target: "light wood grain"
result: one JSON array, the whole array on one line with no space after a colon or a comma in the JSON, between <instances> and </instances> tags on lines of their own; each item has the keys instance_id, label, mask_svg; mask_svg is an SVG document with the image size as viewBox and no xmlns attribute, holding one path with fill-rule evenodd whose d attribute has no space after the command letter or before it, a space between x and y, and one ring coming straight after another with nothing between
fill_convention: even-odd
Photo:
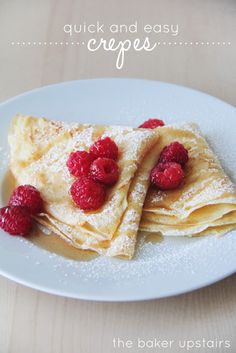
<instances>
[{"instance_id":1,"label":"light wood grain","mask_svg":"<svg viewBox=\"0 0 236 353\"><path fill-rule=\"evenodd\" d=\"M17 94L42 85L74 79L115 76L136 77L168 81L196 88L209 93L236 105L236 67L235 62L236 4L234 0L181 0L173 1L137 0L57 1L49 0L33 1L1 0L0 5L0 101ZM192 293L173 298L139 303L97 303L67 299L42 293L14 283L4 278L0 278L0 353L85 353L96 352L109 353L115 351L136 351L132 349L113 349L112 338L119 337L125 339L147 338L176 339L218 338L231 340L232 349L221 349L216 352L236 352L236 275L231 277L209 287ZM136 20L143 23L179 23L180 33L178 40L189 41L232 41L231 47L223 47L166 47L154 53L128 53L123 71L118 71L115 67L115 55L102 52L90 53L81 47L75 48L40 46L23 48L10 45L11 41L65 41L66 37L62 29L64 24L69 23L94 22L98 20L106 24L113 23L131 23ZM169 352L179 352L183 350L173 349ZM87 40L87 34L81 38Z\"/></svg>"}]
</instances>

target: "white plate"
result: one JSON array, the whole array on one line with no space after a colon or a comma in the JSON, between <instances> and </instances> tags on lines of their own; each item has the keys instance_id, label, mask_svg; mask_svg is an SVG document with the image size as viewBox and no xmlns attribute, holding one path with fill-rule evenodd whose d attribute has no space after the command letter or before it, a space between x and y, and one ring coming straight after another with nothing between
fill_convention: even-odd
<instances>
[{"instance_id":1,"label":"white plate","mask_svg":"<svg viewBox=\"0 0 236 353\"><path fill-rule=\"evenodd\" d=\"M146 243L139 245L136 257L130 262L117 259L111 259L99 257L87 262L69 260L39 248L27 240L10 236L0 231L0 273L13 280L31 287L51 293L69 297L93 300L118 301L140 300L164 297L182 293L211 284L235 272L236 268L236 231L219 238L213 237L193 239L167 239L159 244ZM148 117L160 117L168 123L183 121L193 121L198 123L222 162L228 174L235 180L236 160L235 146L236 112L235 108L213 97L187 88L160 82L125 79L99 79L95 80L73 81L41 88L16 97L0 105L1 128L0 133L1 160L0 173L1 182L7 167L7 135L11 117L17 113L28 114L66 121L78 121L84 123L96 123L117 124L137 126Z\"/></svg>"}]
</instances>

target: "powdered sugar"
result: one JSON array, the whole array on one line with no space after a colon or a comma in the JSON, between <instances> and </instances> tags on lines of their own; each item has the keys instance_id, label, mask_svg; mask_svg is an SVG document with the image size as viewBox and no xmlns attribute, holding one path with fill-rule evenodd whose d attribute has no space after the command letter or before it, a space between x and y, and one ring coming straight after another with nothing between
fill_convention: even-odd
<instances>
[{"instance_id":1,"label":"powdered sugar","mask_svg":"<svg viewBox=\"0 0 236 353\"><path fill-rule=\"evenodd\" d=\"M123 156L124 160L137 160L139 156L141 145L141 143L146 144L155 136L155 132L149 130L141 129L134 129L127 127L113 126L101 136L103 137L110 136L116 143L121 151L123 150L123 146L125 146L126 153Z\"/></svg>"},{"instance_id":2,"label":"powdered sugar","mask_svg":"<svg viewBox=\"0 0 236 353\"><path fill-rule=\"evenodd\" d=\"M5 170L6 170L7 167L9 162L9 151L6 147L0 146L0 154L1 160L0 167L0 171Z\"/></svg>"},{"instance_id":3,"label":"powdered sugar","mask_svg":"<svg viewBox=\"0 0 236 353\"><path fill-rule=\"evenodd\" d=\"M105 280L113 281L115 285L122 286L126 281L135 280L145 282L147 277L155 273L161 274L165 276L170 276L174 274L189 273L194 274L196 270L195 264L200 261L206 265L208 273L217 273L217 265L211 255L211 249L217 252L222 250L222 257L225 251L223 245L226 240L230 247L236 251L235 235L232 233L220 238L214 236L202 238L180 239L167 238L161 243L154 244L146 242L143 234L139 235L137 250L135 257L132 261L127 261L102 257L98 257L89 261L80 261L70 260L49 252L45 250L41 250L40 262L50 268L57 273L59 281L66 287L71 282L77 281L82 282L92 281L99 282ZM37 251L32 251L36 246L27 240L21 238L16 240L22 242L30 249L26 256L28 261L38 267ZM224 260L227 262L227 255Z\"/></svg>"}]
</instances>

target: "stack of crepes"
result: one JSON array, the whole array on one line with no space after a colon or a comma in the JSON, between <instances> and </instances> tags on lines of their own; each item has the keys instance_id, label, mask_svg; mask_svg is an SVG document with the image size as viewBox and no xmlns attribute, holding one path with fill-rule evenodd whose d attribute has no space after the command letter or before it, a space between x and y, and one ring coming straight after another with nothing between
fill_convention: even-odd
<instances>
[{"instance_id":1,"label":"stack of crepes","mask_svg":"<svg viewBox=\"0 0 236 353\"><path fill-rule=\"evenodd\" d=\"M135 250L135 244L144 201L149 184L149 174L156 161L154 150L158 142L159 136L158 131L143 129L133 129L129 127L103 126L80 124L67 124L43 119L17 115L12 122L9 137L10 151L11 155L10 162L10 169L18 185L27 184L33 185L39 190L44 201L44 212L37 216L37 221L77 248L93 250L104 255L132 258ZM89 150L90 146L99 138L108 137L114 140L119 150L118 166L120 171L119 180L113 187L109 188L107 199L103 207L95 212L85 212L77 207L73 202L69 191L74 179L70 174L66 166L67 159L72 151L81 150Z\"/></svg>"},{"instance_id":2,"label":"stack of crepes","mask_svg":"<svg viewBox=\"0 0 236 353\"><path fill-rule=\"evenodd\" d=\"M158 129L160 137L156 152L159 156L162 149L173 141L178 141L188 150L189 160L185 167L185 179L183 185L176 190L162 191L158 190L153 185L149 188L143 209L142 219L140 225L140 229L144 231L159 233L164 236L200 236L212 234L222 234L231 230L236 227L236 190L235 186L223 170L217 158L201 134L199 128L194 124L180 124L166 126Z\"/></svg>"},{"instance_id":3,"label":"stack of crepes","mask_svg":"<svg viewBox=\"0 0 236 353\"><path fill-rule=\"evenodd\" d=\"M134 129L129 127L107 126L99 126L83 124L67 124L44 119L17 115L12 122L9 137L9 141L11 154L10 169L16 180L16 184L31 184L39 190L44 200L44 212L37 216L37 221L77 248L92 250L107 256L118 256L130 259L134 254L138 230L157 233L164 235L187 235L187 236L225 233L236 227L236 195L235 186L225 174L215 156L195 125L191 124L180 127L176 126L166 126L152 130L148 129ZM118 161L120 172L119 182L110 189L105 205L96 212L84 212L74 205L69 194L69 190L73 180L66 167L66 162L70 152L77 150L88 150L95 140L106 135L116 142L120 152ZM174 141L179 141L189 150L189 161L186 167L186 176L183 185L176 190L161 191L150 185L149 178L150 172L157 161L163 147Z\"/></svg>"}]
</instances>

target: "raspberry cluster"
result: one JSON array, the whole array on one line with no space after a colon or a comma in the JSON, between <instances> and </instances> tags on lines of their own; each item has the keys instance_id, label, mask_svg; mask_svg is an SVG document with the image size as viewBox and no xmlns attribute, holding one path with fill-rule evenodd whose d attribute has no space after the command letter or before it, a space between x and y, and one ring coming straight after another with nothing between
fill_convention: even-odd
<instances>
[{"instance_id":1,"label":"raspberry cluster","mask_svg":"<svg viewBox=\"0 0 236 353\"><path fill-rule=\"evenodd\" d=\"M7 206L0 209L0 226L3 230L11 235L15 236L16 235L27 236L29 235L33 225L33 216L43 211L43 201L41 197L40 193L34 186L30 185L21 185L16 188L13 192L10 198L9 202Z\"/></svg>"},{"instance_id":2,"label":"raspberry cluster","mask_svg":"<svg viewBox=\"0 0 236 353\"><path fill-rule=\"evenodd\" d=\"M185 174L183 169L189 158L187 149L180 143L175 141L163 148L161 153L157 164L152 170L150 176L150 180L152 184L156 186L160 190L170 190L175 189L179 187L183 181ZM149 119L139 126L139 128L144 128L153 129L164 126L165 124L162 120L153 118Z\"/></svg>"},{"instance_id":3,"label":"raspberry cluster","mask_svg":"<svg viewBox=\"0 0 236 353\"><path fill-rule=\"evenodd\" d=\"M118 158L118 148L115 142L108 137L98 139L90 148L89 152L85 151L75 151L70 154L66 164L71 175L77 178L71 186L70 191L71 196L76 206L85 211L96 210L100 208L104 204L106 196L106 187L114 185L118 181L119 175L119 169L116 161Z\"/></svg>"},{"instance_id":4,"label":"raspberry cluster","mask_svg":"<svg viewBox=\"0 0 236 353\"><path fill-rule=\"evenodd\" d=\"M183 181L185 174L183 169L186 164L189 160L188 151L183 145L176 141L170 144L163 149L161 153L157 164L151 172L150 177L151 183L156 186L160 190L171 190L175 189L179 187Z\"/></svg>"}]
</instances>

